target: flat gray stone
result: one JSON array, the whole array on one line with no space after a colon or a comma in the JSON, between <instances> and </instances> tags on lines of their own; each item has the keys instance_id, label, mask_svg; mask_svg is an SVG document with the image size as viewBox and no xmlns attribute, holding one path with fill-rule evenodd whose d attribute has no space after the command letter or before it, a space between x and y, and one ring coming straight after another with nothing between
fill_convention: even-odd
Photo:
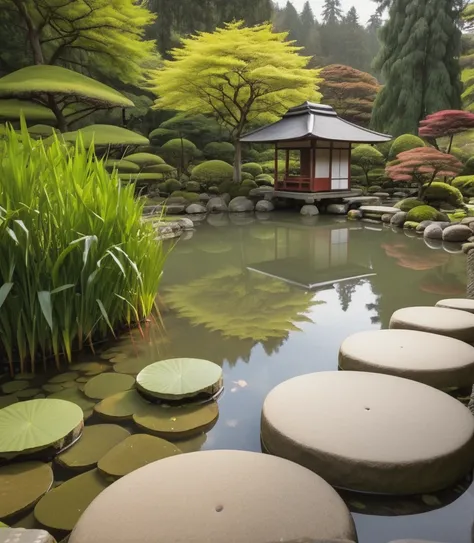
<instances>
[{"instance_id":1,"label":"flat gray stone","mask_svg":"<svg viewBox=\"0 0 474 543\"><path fill-rule=\"evenodd\" d=\"M339 365L340 369L388 374L413 380L441 389L471 386L474 382L474 347L462 341L441 335L411 330L392 330L365 331L351 335L342 343L339 353Z\"/></svg>"},{"instance_id":2,"label":"flat gray stone","mask_svg":"<svg viewBox=\"0 0 474 543\"><path fill-rule=\"evenodd\" d=\"M382 374L348 371L326 371L296 377L279 385L268 394L264 402L261 421L261 439L264 450L302 465L317 473L333 486L363 492L402 495L428 493L448 487L471 471L474 460L474 418L468 409L455 399L437 389L411 380Z\"/></svg>"},{"instance_id":3,"label":"flat gray stone","mask_svg":"<svg viewBox=\"0 0 474 543\"><path fill-rule=\"evenodd\" d=\"M300 214L304 216L314 216L319 215L319 211L317 207L314 205L310 205L308 204L301 207Z\"/></svg>"},{"instance_id":4,"label":"flat gray stone","mask_svg":"<svg viewBox=\"0 0 474 543\"><path fill-rule=\"evenodd\" d=\"M454 242L463 242L467 241L472 234L472 230L468 226L459 224L457 225L449 226L443 230L443 241Z\"/></svg>"},{"instance_id":5,"label":"flat gray stone","mask_svg":"<svg viewBox=\"0 0 474 543\"><path fill-rule=\"evenodd\" d=\"M366 206L364 205L359 208L365 215L365 213L384 214L388 214L395 215L395 214L400 212L400 209L392 207L384 206Z\"/></svg>"},{"instance_id":6,"label":"flat gray stone","mask_svg":"<svg viewBox=\"0 0 474 543\"><path fill-rule=\"evenodd\" d=\"M454 338L469 343L474 343L474 315L464 311L439 307L421 306L416 307L408 307L395 311L391 318L389 325L390 329L400 329L415 330L438 334Z\"/></svg>"},{"instance_id":7,"label":"flat gray stone","mask_svg":"<svg viewBox=\"0 0 474 543\"><path fill-rule=\"evenodd\" d=\"M231 542L264 543L298 540L302 535L310 540L343 540L356 541L357 537L353 520L346 506L335 490L319 476L294 463L272 456L253 452L229 450L211 450L177 455L151 463L116 482L98 496L82 515L70 537L69 543L85 543L89 542L114 543L152 541L156 543L198 542L215 543ZM170 499L170 496L183 497L187 499Z\"/></svg>"},{"instance_id":8,"label":"flat gray stone","mask_svg":"<svg viewBox=\"0 0 474 543\"><path fill-rule=\"evenodd\" d=\"M270 201L266 200L262 200L257 202L255 206L255 210L258 212L269 212L274 210L274 204Z\"/></svg>"},{"instance_id":9,"label":"flat gray stone","mask_svg":"<svg viewBox=\"0 0 474 543\"><path fill-rule=\"evenodd\" d=\"M351 204L359 203L367 205L375 205L380 202L380 198L373 196L359 196L355 197L351 197L345 198L343 200L344 203Z\"/></svg>"},{"instance_id":10,"label":"flat gray stone","mask_svg":"<svg viewBox=\"0 0 474 543\"><path fill-rule=\"evenodd\" d=\"M207 212L207 210L205 206L201 204L197 203L194 203L189 205L186 209L186 213L191 214L202 214Z\"/></svg>"},{"instance_id":11,"label":"flat gray stone","mask_svg":"<svg viewBox=\"0 0 474 543\"><path fill-rule=\"evenodd\" d=\"M441 300L436 303L436 307L441 307L453 309L457 310L466 311L474 314L474 300L466 298L455 298L451 299L445 299Z\"/></svg>"},{"instance_id":12,"label":"flat gray stone","mask_svg":"<svg viewBox=\"0 0 474 543\"><path fill-rule=\"evenodd\" d=\"M443 235L443 231L442 227L438 224L437 223L433 223L425 228L423 234L424 238L426 239L430 239L441 240Z\"/></svg>"},{"instance_id":13,"label":"flat gray stone","mask_svg":"<svg viewBox=\"0 0 474 543\"><path fill-rule=\"evenodd\" d=\"M244 196L238 196L230 201L228 205L228 209L230 213L242 213L254 211L255 207L254 203L248 198Z\"/></svg>"}]
</instances>

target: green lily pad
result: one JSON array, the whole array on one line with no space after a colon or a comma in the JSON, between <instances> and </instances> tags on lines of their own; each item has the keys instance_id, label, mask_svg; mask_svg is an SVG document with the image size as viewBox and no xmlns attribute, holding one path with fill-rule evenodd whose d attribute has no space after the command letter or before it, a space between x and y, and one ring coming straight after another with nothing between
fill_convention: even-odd
<instances>
[{"instance_id":1,"label":"green lily pad","mask_svg":"<svg viewBox=\"0 0 474 543\"><path fill-rule=\"evenodd\" d=\"M168 400L178 400L195 397L200 394L211 396L219 391L222 386L222 368L213 362L197 359L179 358L157 362L147 367L137 375L137 389L145 396L150 398Z\"/></svg>"},{"instance_id":2,"label":"green lily pad","mask_svg":"<svg viewBox=\"0 0 474 543\"><path fill-rule=\"evenodd\" d=\"M90 377L82 376L76 379L77 384L78 383L87 383L90 379Z\"/></svg>"},{"instance_id":3,"label":"green lily pad","mask_svg":"<svg viewBox=\"0 0 474 543\"><path fill-rule=\"evenodd\" d=\"M31 453L51 449L57 452L74 442L81 434L83 426L83 413L75 404L61 400L47 398L31 400L14 404L0 410L0 456L9 457L13 455Z\"/></svg>"},{"instance_id":4,"label":"green lily pad","mask_svg":"<svg viewBox=\"0 0 474 543\"><path fill-rule=\"evenodd\" d=\"M167 439L176 440L187 438L207 431L214 425L218 418L218 407L216 402L212 402L207 404L196 406L173 407L169 408L151 404L135 412L133 416L133 420L141 429Z\"/></svg>"},{"instance_id":5,"label":"green lily pad","mask_svg":"<svg viewBox=\"0 0 474 543\"><path fill-rule=\"evenodd\" d=\"M60 399L68 401L73 403L77 405L82 409L84 413L90 411L94 408L95 402L84 396L84 394L76 388L71 388L69 389L64 389L60 391L50 395L49 398Z\"/></svg>"},{"instance_id":6,"label":"green lily pad","mask_svg":"<svg viewBox=\"0 0 474 543\"><path fill-rule=\"evenodd\" d=\"M53 529L65 531L71 531L74 527L82 514L94 499L108 486L107 482L100 474L96 468L77 476L69 480L47 493L37 504L34 511L36 519L44 526L49 529Z\"/></svg>"},{"instance_id":7,"label":"green lily pad","mask_svg":"<svg viewBox=\"0 0 474 543\"><path fill-rule=\"evenodd\" d=\"M47 383L42 386L42 388L43 390L48 393L55 393L63 390L64 388L62 384L53 384Z\"/></svg>"},{"instance_id":8,"label":"green lily pad","mask_svg":"<svg viewBox=\"0 0 474 543\"><path fill-rule=\"evenodd\" d=\"M111 449L125 439L131 434L125 429L118 425L110 424L99 424L85 427L80 440L66 451L57 456L55 460L61 465L67 468L83 470L92 468L96 466L98 461Z\"/></svg>"},{"instance_id":9,"label":"green lily pad","mask_svg":"<svg viewBox=\"0 0 474 543\"><path fill-rule=\"evenodd\" d=\"M33 506L51 487L53 483L53 471L49 465L39 462L21 462L0 467L0 518L5 519L22 512Z\"/></svg>"},{"instance_id":10,"label":"green lily pad","mask_svg":"<svg viewBox=\"0 0 474 543\"><path fill-rule=\"evenodd\" d=\"M38 388L28 388L30 389L25 389L16 393L16 397L23 399L29 399L33 398L42 391Z\"/></svg>"},{"instance_id":11,"label":"green lily pad","mask_svg":"<svg viewBox=\"0 0 474 543\"><path fill-rule=\"evenodd\" d=\"M84 372L89 376L93 376L104 372L110 369L110 365L106 363L94 362L82 362L84 363L79 363L71 365L71 369L82 372Z\"/></svg>"},{"instance_id":12,"label":"green lily pad","mask_svg":"<svg viewBox=\"0 0 474 543\"><path fill-rule=\"evenodd\" d=\"M3 384L2 387L2 392L5 394L9 394L17 392L25 389L29 387L30 383L26 380L19 380L15 381L11 381Z\"/></svg>"},{"instance_id":13,"label":"green lily pad","mask_svg":"<svg viewBox=\"0 0 474 543\"><path fill-rule=\"evenodd\" d=\"M76 372L67 372L65 373L59 374L52 377L48 382L53 384L64 383L70 381L74 381L80 375Z\"/></svg>"},{"instance_id":14,"label":"green lily pad","mask_svg":"<svg viewBox=\"0 0 474 543\"><path fill-rule=\"evenodd\" d=\"M135 384L135 380L132 376L114 373L104 373L91 378L86 384L84 388L84 393L87 397L101 400L112 395L132 388Z\"/></svg>"},{"instance_id":15,"label":"green lily pad","mask_svg":"<svg viewBox=\"0 0 474 543\"><path fill-rule=\"evenodd\" d=\"M78 388L78 383L75 381L67 381L69 382L62 383L63 390L64 389L71 389Z\"/></svg>"},{"instance_id":16,"label":"green lily pad","mask_svg":"<svg viewBox=\"0 0 474 543\"><path fill-rule=\"evenodd\" d=\"M4 396L0 396L0 409L1 409L8 406L18 402L18 397L14 394Z\"/></svg>"},{"instance_id":17,"label":"green lily pad","mask_svg":"<svg viewBox=\"0 0 474 543\"><path fill-rule=\"evenodd\" d=\"M99 460L98 465L98 469L102 474L115 480L132 472L148 464L173 455L181 454L181 450L173 444L160 438L144 434L134 434L127 438L117 445Z\"/></svg>"},{"instance_id":18,"label":"green lily pad","mask_svg":"<svg viewBox=\"0 0 474 543\"><path fill-rule=\"evenodd\" d=\"M149 361L141 359L135 359L125 358L125 359L114 364L113 368L116 373L132 375L136 375L140 373L144 369L150 365Z\"/></svg>"},{"instance_id":19,"label":"green lily pad","mask_svg":"<svg viewBox=\"0 0 474 543\"><path fill-rule=\"evenodd\" d=\"M125 391L115 394L106 398L97 404L94 409L100 416L110 420L123 420L130 419L133 415L135 413L149 405L135 389Z\"/></svg>"},{"instance_id":20,"label":"green lily pad","mask_svg":"<svg viewBox=\"0 0 474 543\"><path fill-rule=\"evenodd\" d=\"M14 378L16 380L31 380L35 378L36 376L35 374L31 373L18 373L20 374L16 374Z\"/></svg>"}]
</instances>

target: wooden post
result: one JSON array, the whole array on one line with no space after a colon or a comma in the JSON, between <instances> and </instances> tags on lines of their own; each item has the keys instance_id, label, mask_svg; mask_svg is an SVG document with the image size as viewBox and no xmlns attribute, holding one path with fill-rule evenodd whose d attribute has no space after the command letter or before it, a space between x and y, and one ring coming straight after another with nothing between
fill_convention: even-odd
<instances>
[{"instance_id":1,"label":"wooden post","mask_svg":"<svg viewBox=\"0 0 474 543\"><path fill-rule=\"evenodd\" d=\"M286 149L286 153L285 170L285 179L286 181L289 177L289 161L290 153L289 149Z\"/></svg>"},{"instance_id":2,"label":"wooden post","mask_svg":"<svg viewBox=\"0 0 474 543\"><path fill-rule=\"evenodd\" d=\"M315 157L314 140L311 140L310 153L310 185L311 191L315 190L314 184L315 174Z\"/></svg>"},{"instance_id":3,"label":"wooden post","mask_svg":"<svg viewBox=\"0 0 474 543\"><path fill-rule=\"evenodd\" d=\"M274 169L274 184L275 188L278 188L278 144L279 143L275 142L275 153L274 162L275 160Z\"/></svg>"}]
</instances>

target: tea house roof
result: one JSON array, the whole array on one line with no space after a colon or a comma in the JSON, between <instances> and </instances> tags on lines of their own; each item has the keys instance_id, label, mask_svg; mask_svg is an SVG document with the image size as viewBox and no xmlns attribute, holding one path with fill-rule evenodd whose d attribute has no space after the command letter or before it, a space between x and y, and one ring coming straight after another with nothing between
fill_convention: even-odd
<instances>
[{"instance_id":1,"label":"tea house roof","mask_svg":"<svg viewBox=\"0 0 474 543\"><path fill-rule=\"evenodd\" d=\"M241 137L241 142L258 143L268 143L293 140L316 139L357 143L380 143L392 140L390 135L383 134L358 126L339 117L336 112L331 106L306 102L301 105L288 110L281 120L277 122L248 133Z\"/></svg>"}]
</instances>

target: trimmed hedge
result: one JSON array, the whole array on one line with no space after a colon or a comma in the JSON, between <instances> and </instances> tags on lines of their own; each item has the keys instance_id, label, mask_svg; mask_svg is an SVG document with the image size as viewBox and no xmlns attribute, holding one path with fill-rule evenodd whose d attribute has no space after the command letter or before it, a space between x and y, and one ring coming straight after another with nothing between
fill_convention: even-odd
<instances>
[{"instance_id":1,"label":"trimmed hedge","mask_svg":"<svg viewBox=\"0 0 474 543\"><path fill-rule=\"evenodd\" d=\"M180 191L182 189L182 185L178 180L174 179L168 179L165 184L167 193L172 193L176 191Z\"/></svg>"},{"instance_id":2,"label":"trimmed hedge","mask_svg":"<svg viewBox=\"0 0 474 543\"><path fill-rule=\"evenodd\" d=\"M394 140L390 149L389 157L388 157L390 161L395 160L398 154L405 151L420 147L425 147L425 143L422 139L417 136L410 134L405 134L398 137Z\"/></svg>"},{"instance_id":3,"label":"trimmed hedge","mask_svg":"<svg viewBox=\"0 0 474 543\"><path fill-rule=\"evenodd\" d=\"M160 157L156 155L151 153L142 152L140 153L134 153L123 158L126 160L132 162L143 168L148 166L152 166L156 165L165 164L165 161Z\"/></svg>"},{"instance_id":4,"label":"trimmed hedge","mask_svg":"<svg viewBox=\"0 0 474 543\"><path fill-rule=\"evenodd\" d=\"M218 185L224 181L232 181L233 177L233 167L224 161L216 160L212 160L210 161L204 162L193 168L191 175L191 180L207 186Z\"/></svg>"},{"instance_id":5,"label":"trimmed hedge","mask_svg":"<svg viewBox=\"0 0 474 543\"><path fill-rule=\"evenodd\" d=\"M474 175L467 175L465 176L460 176L456 178L452 181L452 186L456 188L461 192L463 196L471 198L474 197Z\"/></svg>"},{"instance_id":6,"label":"trimmed hedge","mask_svg":"<svg viewBox=\"0 0 474 543\"><path fill-rule=\"evenodd\" d=\"M424 194L424 198L429 202L446 202L454 206L458 207L463 205L463 198L462 194L459 189L446 183L440 182L433 182L430 187L426 190Z\"/></svg>"},{"instance_id":7,"label":"trimmed hedge","mask_svg":"<svg viewBox=\"0 0 474 543\"><path fill-rule=\"evenodd\" d=\"M207 159L211 159L221 160L232 164L234 159L235 149L234 145L228 142L211 142L206 145L203 150L204 155Z\"/></svg>"},{"instance_id":8,"label":"trimmed hedge","mask_svg":"<svg viewBox=\"0 0 474 543\"><path fill-rule=\"evenodd\" d=\"M116 169L119 173L139 173L140 167L136 164L132 162L125 159L120 160L116 160L110 159L104 163L105 168L109 171Z\"/></svg>"},{"instance_id":9,"label":"trimmed hedge","mask_svg":"<svg viewBox=\"0 0 474 543\"><path fill-rule=\"evenodd\" d=\"M241 179L242 181L247 180L254 180L254 176L247 172L241 172Z\"/></svg>"},{"instance_id":10,"label":"trimmed hedge","mask_svg":"<svg viewBox=\"0 0 474 543\"><path fill-rule=\"evenodd\" d=\"M254 163L250 162L252 163L247 163L242 165L241 171L243 172L250 173L254 178L263 173L263 170L261 165L257 163Z\"/></svg>"}]
</instances>

